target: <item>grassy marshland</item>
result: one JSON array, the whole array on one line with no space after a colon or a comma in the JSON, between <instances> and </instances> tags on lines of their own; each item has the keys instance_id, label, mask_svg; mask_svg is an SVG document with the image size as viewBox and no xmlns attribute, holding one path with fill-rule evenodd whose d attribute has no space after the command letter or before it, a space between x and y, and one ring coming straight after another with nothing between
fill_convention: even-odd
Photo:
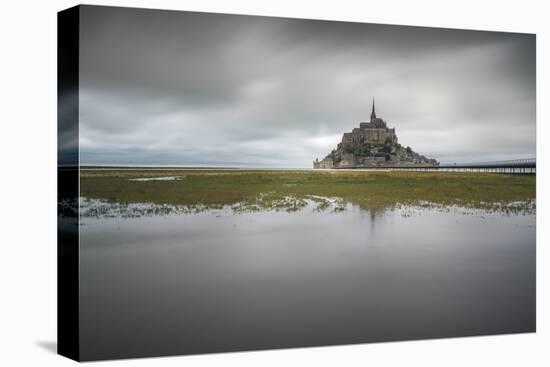
<instances>
[{"instance_id":1,"label":"grassy marshland","mask_svg":"<svg viewBox=\"0 0 550 367\"><path fill-rule=\"evenodd\" d=\"M81 169L81 196L91 199L104 199L112 202L127 203L148 202L152 203L217 208L227 205L244 204L256 209L269 208L292 210L298 209L305 204L306 199L315 200L323 208L323 197L338 198L345 202L351 202L370 209L379 209L400 205L431 204L445 206L455 205L477 208L506 210L508 204L520 202L532 202L535 198L535 176L477 173L409 172L333 171L226 170L144 169L136 170L114 169L91 170ZM134 178L175 177L175 180L134 181Z\"/></svg>"}]
</instances>

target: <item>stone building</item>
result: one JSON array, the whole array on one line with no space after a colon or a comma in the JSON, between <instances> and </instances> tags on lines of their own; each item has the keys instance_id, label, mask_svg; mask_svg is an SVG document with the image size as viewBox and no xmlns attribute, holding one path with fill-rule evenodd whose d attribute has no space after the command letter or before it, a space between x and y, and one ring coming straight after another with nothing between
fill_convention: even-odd
<instances>
[{"instance_id":1,"label":"stone building","mask_svg":"<svg viewBox=\"0 0 550 367\"><path fill-rule=\"evenodd\" d=\"M376 116L374 99L370 118L370 122L360 122L359 128L354 128L351 133L343 133L342 143L347 144L349 143L354 144L366 142L377 144L382 144L388 141L394 144L398 143L397 137L395 133L395 128L388 128L386 122L382 119Z\"/></svg>"},{"instance_id":2,"label":"stone building","mask_svg":"<svg viewBox=\"0 0 550 367\"><path fill-rule=\"evenodd\" d=\"M326 169L333 168L333 162L331 158L328 157L324 159L320 161L319 161L317 157L316 159L313 163L314 168L319 169Z\"/></svg>"}]
</instances>

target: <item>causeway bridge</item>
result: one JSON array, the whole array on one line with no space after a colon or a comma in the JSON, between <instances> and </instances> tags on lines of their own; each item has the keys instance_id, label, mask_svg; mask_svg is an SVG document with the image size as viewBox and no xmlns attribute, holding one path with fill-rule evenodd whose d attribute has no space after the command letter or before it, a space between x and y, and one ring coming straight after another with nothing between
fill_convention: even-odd
<instances>
[{"instance_id":1,"label":"causeway bridge","mask_svg":"<svg viewBox=\"0 0 550 367\"><path fill-rule=\"evenodd\" d=\"M343 167L338 169L356 169L379 170L385 170L396 171L400 170L407 171L426 171L457 172L487 172L513 174L536 174L536 158L527 158L523 159L500 161L477 162L467 163L449 163L441 164L438 166L416 165L388 166L358 167Z\"/></svg>"}]
</instances>

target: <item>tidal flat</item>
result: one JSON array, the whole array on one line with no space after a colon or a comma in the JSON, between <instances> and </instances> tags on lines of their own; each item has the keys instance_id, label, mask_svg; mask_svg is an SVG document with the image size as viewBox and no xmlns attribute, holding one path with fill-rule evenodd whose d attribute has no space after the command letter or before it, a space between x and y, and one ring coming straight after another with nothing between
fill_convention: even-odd
<instances>
[{"instance_id":1,"label":"tidal flat","mask_svg":"<svg viewBox=\"0 0 550 367\"><path fill-rule=\"evenodd\" d=\"M488 173L454 172L395 172L350 171L276 170L247 170L233 169L229 170L187 169L81 169L81 197L122 204L146 203L177 206L192 209L218 209L229 206L242 211L256 211L272 209L294 211L306 206L310 201L316 202L320 209L332 207L331 202L336 201L354 204L366 210L378 210L406 206L462 207L507 212L511 211L535 213L535 175L515 175Z\"/></svg>"}]
</instances>

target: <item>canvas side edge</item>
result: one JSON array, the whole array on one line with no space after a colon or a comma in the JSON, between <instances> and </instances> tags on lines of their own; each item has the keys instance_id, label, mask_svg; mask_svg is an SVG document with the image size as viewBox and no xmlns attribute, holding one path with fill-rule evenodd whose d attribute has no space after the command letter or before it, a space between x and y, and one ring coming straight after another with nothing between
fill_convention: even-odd
<instances>
[{"instance_id":1,"label":"canvas side edge","mask_svg":"<svg viewBox=\"0 0 550 367\"><path fill-rule=\"evenodd\" d=\"M57 353L74 360L80 360L79 325L79 165L79 119L78 93L79 83L79 7L77 6L59 12L57 18L58 61L57 65L58 97L58 166L57 170L58 210L57 277Z\"/></svg>"}]
</instances>

